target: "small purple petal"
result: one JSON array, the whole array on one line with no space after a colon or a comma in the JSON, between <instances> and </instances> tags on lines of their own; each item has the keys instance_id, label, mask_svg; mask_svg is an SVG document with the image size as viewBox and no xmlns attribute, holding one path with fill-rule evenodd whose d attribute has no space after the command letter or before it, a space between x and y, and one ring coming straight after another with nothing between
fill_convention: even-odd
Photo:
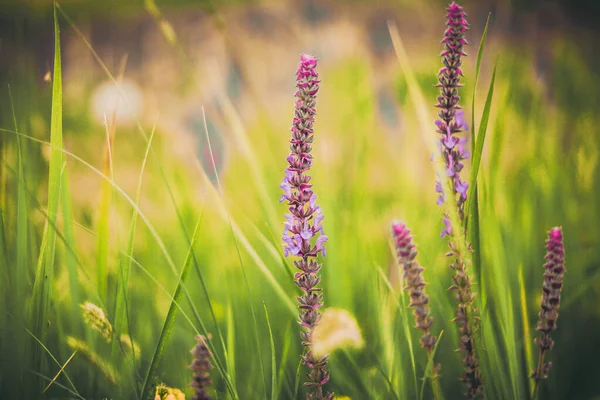
<instances>
[{"instance_id":1,"label":"small purple petal","mask_svg":"<svg viewBox=\"0 0 600 400\"><path fill-rule=\"evenodd\" d=\"M465 200L467 197L467 191L469 186L468 183L459 179L456 180L455 186L457 193L459 193Z\"/></svg>"},{"instance_id":2,"label":"small purple petal","mask_svg":"<svg viewBox=\"0 0 600 400\"><path fill-rule=\"evenodd\" d=\"M443 237L447 235L450 236L452 235L452 229L450 220L446 217L444 217L443 220L445 227L442 231L440 236L443 238Z\"/></svg>"},{"instance_id":3,"label":"small purple petal","mask_svg":"<svg viewBox=\"0 0 600 400\"><path fill-rule=\"evenodd\" d=\"M455 115L455 119L458 126L464 128L462 129L467 130L469 129L467 124L465 120L464 119L464 114L465 114L464 110L458 110Z\"/></svg>"}]
</instances>

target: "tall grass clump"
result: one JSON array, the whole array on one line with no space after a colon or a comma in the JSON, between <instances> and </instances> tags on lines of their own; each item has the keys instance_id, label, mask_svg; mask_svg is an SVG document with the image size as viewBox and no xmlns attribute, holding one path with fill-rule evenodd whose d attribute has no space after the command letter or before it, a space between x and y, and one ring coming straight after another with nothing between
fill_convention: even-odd
<instances>
[{"instance_id":1,"label":"tall grass clump","mask_svg":"<svg viewBox=\"0 0 600 400\"><path fill-rule=\"evenodd\" d=\"M305 349L302 360L309 371L305 385L309 387L308 400L329 400L333 398L333 393L324 393L323 386L329 379L329 372L327 368L328 355L316 356L311 348L311 334L321 315L319 309L323 303L322 289L316 286L320 283L319 271L322 265L316 260L319 253L325 257L325 248L324 244L327 240L322 224L324 217L320 207L316 203L317 196L312 189L311 176L307 174L312 164L313 157L311 153L314 139L314 123L316 112L315 103L319 85L318 75L316 71L317 59L310 55L302 54L297 72L297 86L295 107L290 144L291 153L287 158L288 165L281 187L284 191L280 201L287 201L289 214L286 213L283 236L285 256L296 256L300 258L293 263L300 272L294 275L296 285L304 292L298 299L300 311L300 324L304 329L301 335L303 345ZM313 245L312 238L316 238Z\"/></svg>"}]
</instances>

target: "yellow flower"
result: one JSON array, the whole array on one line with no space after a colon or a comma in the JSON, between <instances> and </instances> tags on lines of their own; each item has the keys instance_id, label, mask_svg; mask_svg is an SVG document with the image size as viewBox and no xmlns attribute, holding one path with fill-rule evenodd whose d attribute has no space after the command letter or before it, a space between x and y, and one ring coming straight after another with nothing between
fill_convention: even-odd
<instances>
[{"instance_id":1,"label":"yellow flower","mask_svg":"<svg viewBox=\"0 0 600 400\"><path fill-rule=\"evenodd\" d=\"M185 400L185 395L181 390L174 388L169 387L164 384L161 384L156 387L155 397L154 400Z\"/></svg>"},{"instance_id":2,"label":"yellow flower","mask_svg":"<svg viewBox=\"0 0 600 400\"><path fill-rule=\"evenodd\" d=\"M318 357L328 354L337 349L342 348L362 348L364 343L359 326L355 318L346 310L334 308L328 308L322 315L319 321L316 325L311 335L312 352Z\"/></svg>"}]
</instances>

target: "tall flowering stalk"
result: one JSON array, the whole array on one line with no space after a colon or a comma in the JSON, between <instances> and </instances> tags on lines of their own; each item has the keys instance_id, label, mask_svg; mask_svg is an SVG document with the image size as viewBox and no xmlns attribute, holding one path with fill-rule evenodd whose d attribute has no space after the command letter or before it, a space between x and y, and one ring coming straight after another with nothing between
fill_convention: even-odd
<instances>
[{"instance_id":1,"label":"tall flowering stalk","mask_svg":"<svg viewBox=\"0 0 600 400\"><path fill-rule=\"evenodd\" d=\"M193 372L193 379L190 385L194 390L194 395L192 400L210 400L207 390L212 384L209 372L213 367L210 361L211 354L206 342L206 337L198 335L196 337L197 344L191 352L193 356L193 361L189 367Z\"/></svg>"},{"instance_id":2,"label":"tall flowering stalk","mask_svg":"<svg viewBox=\"0 0 600 400\"><path fill-rule=\"evenodd\" d=\"M424 268L422 268L416 259L417 253L410 230L402 223L398 221L392 221L392 235L394 242L398 263L403 269L403 277L405 285L404 289L408 292L410 299L409 307L414 308L413 313L416 324L416 328L422 330L423 334L420 340L421 346L427 350L430 359L432 356L433 350L437 342L437 337L431 334L430 329L435 319L430 315L429 298L425 292L426 282L423 275ZM433 363L431 365L431 376L434 392L436 398L441 398L437 378L438 373L440 366Z\"/></svg>"},{"instance_id":3,"label":"tall flowering stalk","mask_svg":"<svg viewBox=\"0 0 600 400\"><path fill-rule=\"evenodd\" d=\"M410 230L402 222L394 221L392 224L392 234L396 251L398 262L403 269L403 277L405 284L404 289L408 292L410 299L409 307L414 308L413 314L416 322L416 328L423 331L423 335L420 341L423 348L427 349L430 355L437 341L436 336L432 335L429 331L433 323L434 318L430 315L429 298L425 292L425 287L427 284L423 276L424 267L423 269L416 259L417 253Z\"/></svg>"},{"instance_id":4,"label":"tall flowering stalk","mask_svg":"<svg viewBox=\"0 0 600 400\"><path fill-rule=\"evenodd\" d=\"M459 102L460 78L463 74L461 67L462 57L467 55L463 49L467 43L465 36L468 26L463 9L453 1L447 9L447 27L442 41L444 48L441 54L443 65L438 74L438 85L440 92L436 106L439 110L438 115L440 119L436 121L437 131L441 136L439 144L449 182L450 195L455 201L461 226L455 229L461 229L464 221L464 208L467 197L468 183L460 178L460 173L465 165L461 161L468 158L469 154L464 148L465 141L457 135L467 126L462 119L463 114ZM472 399L483 397L483 382L475 352L473 329L475 318L475 311L472 305L474 298L466 263L459 245L451 240L449 246L451 251L447 254L454 259L450 266L454 270L452 290L457 292L455 296L458 302L455 320L460 334L459 346L464 355L463 362L465 368L462 378L467 387L466 397ZM444 227L441 236L453 236L453 228L449 216L446 212L443 219ZM439 194L437 204L442 205L447 200L442 181L437 181L436 190ZM455 205L453 200L450 205Z\"/></svg>"},{"instance_id":5,"label":"tall flowering stalk","mask_svg":"<svg viewBox=\"0 0 600 400\"><path fill-rule=\"evenodd\" d=\"M323 304L322 289L317 287L320 281L319 272L321 265L316 259L320 252L325 257L324 243L328 240L321 225L324 218L320 207L316 203L317 195L313 192L308 173L312 163L311 146L314 140L313 126L316 113L315 104L320 82L316 71L317 59L310 55L302 54L297 72L297 86L295 107L290 144L291 154L287 157L288 165L281 187L284 192L279 202L287 201L289 213L285 217L283 237L285 257L294 256L299 258L293 263L300 272L294 275L295 283L304 293L298 297L300 325L304 328L301 334L304 351L302 357L303 364L310 370L305 385L311 389L307 396L307 400L329 400L333 398L333 393L324 393L323 386L329 379L329 373L326 367L329 355L316 356L311 349L311 334L321 315L318 310Z\"/></svg>"},{"instance_id":6,"label":"tall flowering stalk","mask_svg":"<svg viewBox=\"0 0 600 400\"><path fill-rule=\"evenodd\" d=\"M533 372L532 377L535 382L532 398L536 400L539 388L540 381L547 378L548 373L553 363L544 361L546 352L552 349L554 342L550 335L556 328L560 298L565 270L564 261L564 247L562 231L560 227L556 227L551 229L548 236L546 248L547 252L545 258L542 292L541 309L537 327L537 331L541 333L540 337L535 339L535 343L539 348L539 355L537 368Z\"/></svg>"}]
</instances>

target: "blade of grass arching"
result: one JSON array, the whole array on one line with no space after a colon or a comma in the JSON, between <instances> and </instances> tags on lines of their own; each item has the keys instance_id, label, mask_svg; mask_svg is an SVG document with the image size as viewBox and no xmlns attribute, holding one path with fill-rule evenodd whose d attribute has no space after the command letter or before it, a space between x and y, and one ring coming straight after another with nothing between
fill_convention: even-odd
<instances>
[{"instance_id":1,"label":"blade of grass arching","mask_svg":"<svg viewBox=\"0 0 600 400\"><path fill-rule=\"evenodd\" d=\"M57 373L43 390L42 393L45 393L56 381L60 375L64 370L66 367L77 353L76 351L72 353L72 354L63 365L62 365Z\"/></svg>"},{"instance_id":2,"label":"blade of grass arching","mask_svg":"<svg viewBox=\"0 0 600 400\"><path fill-rule=\"evenodd\" d=\"M528 373L534 370L534 359L532 345L533 342L530 329L529 322L528 304L523 273L523 265L519 264L519 278L520 300L521 312L523 328L523 341L526 364L526 372ZM527 383L526 391L530 396L532 393L532 389L530 383L530 379L526 379Z\"/></svg>"},{"instance_id":3,"label":"blade of grass arching","mask_svg":"<svg viewBox=\"0 0 600 400\"><path fill-rule=\"evenodd\" d=\"M426 100L416 78L415 74L409 63L409 59L395 23L388 20L388 28L394 49L402 71L407 83L408 93L415 108L417 118L421 129L420 129L423 139L431 154L438 154L438 158L440 153L435 143L436 139L434 135L433 122L435 120L430 117L429 104ZM437 162L433 164L436 168L436 172L441 176L443 171Z\"/></svg>"},{"instance_id":4,"label":"blade of grass arching","mask_svg":"<svg viewBox=\"0 0 600 400\"><path fill-rule=\"evenodd\" d=\"M60 34L56 9L54 8L55 49L54 54L54 67L52 85L52 104L51 109L50 142L52 146L50 154L48 186L48 204L47 208L48 222L52 225L56 225L59 204L61 180L61 171L64 157L61 150L63 146L62 129L62 74L61 67ZM33 304L31 318L34 328L35 335L43 341L46 337L49 307L50 291L53 281L53 275L56 240L55 230L46 228L42 242L43 248L41 252L43 256L42 262L38 264L33 292ZM33 367L40 372L44 371L43 364L43 359L38 347L34 345L33 352Z\"/></svg>"},{"instance_id":5,"label":"blade of grass arching","mask_svg":"<svg viewBox=\"0 0 600 400\"><path fill-rule=\"evenodd\" d=\"M474 251L472 254L472 263L475 274L481 295L481 301L484 305L487 300L484 285L484 281L481 276L481 251L480 226L479 189L475 187L472 194L474 196L471 200L473 204L470 216L471 221L470 224L470 229L467 230L467 240L471 245Z\"/></svg>"},{"instance_id":6,"label":"blade of grass arching","mask_svg":"<svg viewBox=\"0 0 600 400\"><path fill-rule=\"evenodd\" d=\"M435 363L434 358L441 340L444 331L442 330L439 335L436 343L433 349L428 358L427 364L425 368L424 376L422 380L419 399L423 400L424 393L425 389L425 385L428 379L431 379L431 371ZM439 379L435 380L437 381L432 381L433 390L435 399L438 400L444 399L439 384Z\"/></svg>"},{"instance_id":7,"label":"blade of grass arching","mask_svg":"<svg viewBox=\"0 0 600 400\"><path fill-rule=\"evenodd\" d=\"M288 357L290 348L291 340L291 324L287 324L287 327L284 334L283 339L284 340L281 358L281 362L278 373L277 386L278 390L276 398L281 398L281 393L283 386L283 380L285 376L285 369L286 361Z\"/></svg>"},{"instance_id":8,"label":"blade of grass arching","mask_svg":"<svg viewBox=\"0 0 600 400\"><path fill-rule=\"evenodd\" d=\"M189 316L171 294L152 273L141 264L131 257L133 265L137 266L144 273L153 281L162 292L166 294L181 314L182 316L192 329L194 329L195 334L199 335L210 336L202 320L199 321L200 329L194 324ZM224 364L216 352L211 340L206 343L209 348L216 365L217 370L223 379L229 393L232 399L239 400L239 396L237 391L231 383L230 377L225 368ZM125 258L130 256L123 254Z\"/></svg>"},{"instance_id":9,"label":"blade of grass arching","mask_svg":"<svg viewBox=\"0 0 600 400\"><path fill-rule=\"evenodd\" d=\"M475 189L484 146L493 97L496 73L497 66L495 63L492 75L478 131L474 150L472 156L472 164L469 182L469 187L467 197L467 217L465 221L465 226L468 230L469 217L474 214L473 208L474 210L475 202L471 199L473 199Z\"/></svg>"},{"instance_id":10,"label":"blade of grass arching","mask_svg":"<svg viewBox=\"0 0 600 400\"><path fill-rule=\"evenodd\" d=\"M475 103L477 86L483 54L485 43L487 36L488 29L491 16L489 12L486 22L482 36L479 46L476 59L476 65L475 74L472 97L471 112L471 154L473 154L475 150L475 143L476 139L475 132Z\"/></svg>"},{"instance_id":11,"label":"blade of grass arching","mask_svg":"<svg viewBox=\"0 0 600 400\"><path fill-rule=\"evenodd\" d=\"M403 325L405 332L411 362L411 366L413 371L413 383L416 391L418 387L417 382L417 375L415 358L410 324L408 321L408 317L406 311L406 306L404 297L402 293L400 295L401 301L397 299L394 294L395 292L391 283L382 268L378 265L378 271L382 280L389 289L391 294L394 299L399 310L402 310L403 321Z\"/></svg>"},{"instance_id":12,"label":"blade of grass arching","mask_svg":"<svg viewBox=\"0 0 600 400\"><path fill-rule=\"evenodd\" d=\"M277 376L276 372L277 368L276 363L276 358L275 345L267 308L265 303L263 303L267 325L269 333L270 344L271 354L271 400L277 400Z\"/></svg>"},{"instance_id":13,"label":"blade of grass arching","mask_svg":"<svg viewBox=\"0 0 600 400\"><path fill-rule=\"evenodd\" d=\"M37 337L27 328L23 327L23 328L34 340L49 356L61 369L62 365L56 358L43 342ZM74 384L69 376L65 370L64 375L72 389L72 393L81 398Z\"/></svg>"},{"instance_id":14,"label":"blade of grass arching","mask_svg":"<svg viewBox=\"0 0 600 400\"><path fill-rule=\"evenodd\" d=\"M180 300L183 293L183 286L187 277L192 261L193 248L195 244L201 223L202 219L202 214L196 225L193 235L191 244L186 257L174 295L162 328L143 386L142 393L140 399L147 399L149 395L153 379L161 359L164 348L173 328L177 314L179 308L177 304Z\"/></svg>"},{"instance_id":15,"label":"blade of grass arching","mask_svg":"<svg viewBox=\"0 0 600 400\"><path fill-rule=\"evenodd\" d=\"M75 252L76 246L74 230L72 225L73 215L73 210L67 169L65 168L62 175L61 194L61 201L63 217L64 245L70 250L66 251L64 256L69 278L69 293L71 301L71 309L74 310L82 301L79 287L78 272L78 260Z\"/></svg>"},{"instance_id":16,"label":"blade of grass arching","mask_svg":"<svg viewBox=\"0 0 600 400\"><path fill-rule=\"evenodd\" d=\"M301 369L303 364L302 365L302 360L300 360L296 371L294 387L294 393L292 399L296 400L298 395L299 388L300 382Z\"/></svg>"},{"instance_id":17,"label":"blade of grass arching","mask_svg":"<svg viewBox=\"0 0 600 400\"><path fill-rule=\"evenodd\" d=\"M55 381L54 385L62 389L63 389L72 395L82 400L86 400L86 399L77 393L65 386L56 382ZM43 379L47 381L51 381L53 379L51 378L46 376L36 371L29 369L27 369L27 371L37 376L38 377Z\"/></svg>"},{"instance_id":18,"label":"blade of grass arching","mask_svg":"<svg viewBox=\"0 0 600 400\"><path fill-rule=\"evenodd\" d=\"M479 286L482 287L483 280L481 278L481 253L480 240L479 217L479 192L477 189L477 182L470 182L473 187L473 209L471 214L467 214L472 218L471 229L467 231L467 239L475 251L473 255L473 267L475 272L475 276L478 281ZM475 76L472 95L471 112L471 154L475 153L476 136L475 115L475 104L478 81L483 55L491 14L489 12L486 22L478 50L476 60ZM485 296L485 290L480 288L482 296ZM485 299L483 297L482 302L485 303Z\"/></svg>"},{"instance_id":19,"label":"blade of grass arching","mask_svg":"<svg viewBox=\"0 0 600 400\"><path fill-rule=\"evenodd\" d=\"M267 397L266 375L264 369L262 351L260 338L259 340L258 325L255 310L251 300L251 293L244 264L238 242L230 215L226 214L228 219L231 232L234 242L244 281L246 293L248 297L248 301L253 321L253 327L256 344L257 353L261 371L264 393L264 397ZM223 192L214 157L212 150L210 138L204 108L202 108L202 113L206 138L216 179L220 194L224 193Z\"/></svg>"},{"instance_id":20,"label":"blade of grass arching","mask_svg":"<svg viewBox=\"0 0 600 400\"><path fill-rule=\"evenodd\" d=\"M234 388L236 384L235 363L235 320L233 315L233 311L230 303L228 303L227 318L227 343L225 356L231 382L231 383Z\"/></svg>"},{"instance_id":21,"label":"blade of grass arching","mask_svg":"<svg viewBox=\"0 0 600 400\"><path fill-rule=\"evenodd\" d=\"M108 300L108 263L109 241L103 239L110 237L110 220L112 193L112 187L108 181L101 182L100 200L98 209L97 222L98 238L96 257L96 283L100 297L106 304ZM105 118L106 138L106 146L104 150L104 160L103 173L113 179L112 156L112 138L113 134Z\"/></svg>"},{"instance_id":22,"label":"blade of grass arching","mask_svg":"<svg viewBox=\"0 0 600 400\"><path fill-rule=\"evenodd\" d=\"M18 299L21 298L21 291L25 289L23 279L28 275L29 265L28 236L28 214L26 194L24 164L23 162L24 158L22 150L21 138L16 136L17 148L17 161L18 165L17 174L18 183L17 194L17 209L16 242L16 265L13 269L14 275L11 279L14 291L13 296ZM19 132L11 89L8 85L9 99L10 99L13 122L15 132ZM18 313L19 317L22 313Z\"/></svg>"},{"instance_id":23,"label":"blade of grass arching","mask_svg":"<svg viewBox=\"0 0 600 400\"><path fill-rule=\"evenodd\" d=\"M131 333L129 329L129 325L128 300L127 296L131 266L132 264L131 259L126 259L121 262L119 288L117 295L115 313L114 330L118 335L125 331L131 338ZM154 136L156 126L153 127L142 162L136 190L134 202L139 206L144 173L148 158L148 156ZM133 251L138 214L136 208L133 208L127 244L126 253L133 258ZM135 352L131 352L132 356L133 366L135 370ZM118 346L113 342L113 357Z\"/></svg>"}]
</instances>

